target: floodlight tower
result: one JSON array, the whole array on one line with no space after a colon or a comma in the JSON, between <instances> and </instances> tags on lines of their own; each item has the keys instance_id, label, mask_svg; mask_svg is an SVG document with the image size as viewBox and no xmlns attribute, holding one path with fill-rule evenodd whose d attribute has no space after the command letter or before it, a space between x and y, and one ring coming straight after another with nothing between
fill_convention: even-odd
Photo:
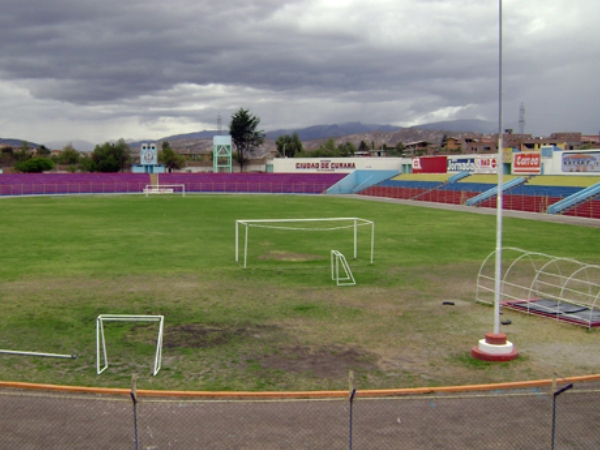
<instances>
[{"instance_id":1,"label":"floodlight tower","mask_svg":"<svg viewBox=\"0 0 600 450\"><path fill-rule=\"evenodd\" d=\"M506 334L500 332L500 303L502 295L502 221L503 195L502 191L503 177L503 68L502 27L502 0L499 0L499 65L498 104L499 110L498 127L498 151L496 161L496 168L498 176L497 191L497 221L495 263L495 290L493 332L485 334L485 338L479 340L478 346L471 348L471 356L480 360L502 362L517 359L518 353L512 343L507 340Z\"/></svg>"},{"instance_id":2,"label":"floodlight tower","mask_svg":"<svg viewBox=\"0 0 600 450\"><path fill-rule=\"evenodd\" d=\"M523 136L525 129L525 110L524 103L520 103L519 118L519 134Z\"/></svg>"}]
</instances>

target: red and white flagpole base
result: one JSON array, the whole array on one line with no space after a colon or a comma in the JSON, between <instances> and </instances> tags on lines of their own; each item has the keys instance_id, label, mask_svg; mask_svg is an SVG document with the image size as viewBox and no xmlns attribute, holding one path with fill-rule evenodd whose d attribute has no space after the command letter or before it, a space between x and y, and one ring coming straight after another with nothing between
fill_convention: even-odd
<instances>
[{"instance_id":1,"label":"red and white flagpole base","mask_svg":"<svg viewBox=\"0 0 600 450\"><path fill-rule=\"evenodd\" d=\"M479 340L479 343L477 347L473 347L471 351L471 356L479 360L499 362L512 361L518 357L518 353L511 342L508 341L506 335L502 333L495 334L493 333L487 333L484 339Z\"/></svg>"}]
</instances>

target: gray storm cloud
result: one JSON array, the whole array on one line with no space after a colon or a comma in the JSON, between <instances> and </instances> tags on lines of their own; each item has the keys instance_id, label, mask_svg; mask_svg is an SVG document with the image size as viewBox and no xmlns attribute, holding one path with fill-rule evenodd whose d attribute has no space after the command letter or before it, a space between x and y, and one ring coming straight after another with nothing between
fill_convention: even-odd
<instances>
[{"instance_id":1,"label":"gray storm cloud","mask_svg":"<svg viewBox=\"0 0 600 450\"><path fill-rule=\"evenodd\" d=\"M16 2L0 0L0 79L1 107L13 112L0 118L0 136L13 135L34 140L82 137L96 139L191 131L213 126L218 111L225 117L243 105L262 117L261 125L269 129L358 120L365 122L410 125L427 121L473 118L496 120L498 73L498 3L477 1L262 1L215 2L179 0L166 3L154 0L87 2L65 0ZM504 71L506 120L515 122L520 102L527 104L527 131L536 134L565 130L597 132L599 105L589 99L598 97L597 69L600 34L594 20L600 14L600 5L579 0L546 2L533 0L524 5L513 0L504 2Z\"/></svg>"}]
</instances>

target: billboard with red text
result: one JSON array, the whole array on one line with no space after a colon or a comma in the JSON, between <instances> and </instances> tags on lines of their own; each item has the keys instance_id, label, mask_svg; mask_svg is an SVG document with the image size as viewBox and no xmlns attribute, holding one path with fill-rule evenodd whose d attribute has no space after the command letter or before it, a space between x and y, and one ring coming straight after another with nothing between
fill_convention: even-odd
<instances>
[{"instance_id":1,"label":"billboard with red text","mask_svg":"<svg viewBox=\"0 0 600 450\"><path fill-rule=\"evenodd\" d=\"M517 153L513 153L512 170L512 174L529 174L536 175L541 173L541 153L523 152L519 152Z\"/></svg>"}]
</instances>

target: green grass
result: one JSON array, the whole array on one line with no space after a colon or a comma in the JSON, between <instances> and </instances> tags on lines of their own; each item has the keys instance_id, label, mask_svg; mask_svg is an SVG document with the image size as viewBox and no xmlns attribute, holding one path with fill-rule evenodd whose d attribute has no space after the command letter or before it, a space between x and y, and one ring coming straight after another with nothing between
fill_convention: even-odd
<instances>
[{"instance_id":1,"label":"green grass","mask_svg":"<svg viewBox=\"0 0 600 450\"><path fill-rule=\"evenodd\" d=\"M0 380L125 387L133 373L140 374L140 388L214 390L346 389L348 369L354 369L361 388L377 388L470 383L549 377L558 370L562 376L598 372L597 358L559 360L559 356L548 357L547 345L573 343L583 348L596 348L597 332L508 312L514 324L507 330L524 357L499 369L469 360L468 351L492 326L492 309L474 302L476 277L482 261L495 247L495 217L491 216L323 196L203 196L176 197L113 196L12 198L0 200L0 349L79 354L74 361L0 355ZM595 228L504 218L504 245L592 262L599 261ZM292 233L266 229L252 229L247 270L234 262L234 224L237 219L305 218L310 217L360 217L376 222L375 265L368 264L370 234L366 227L359 229L359 260L351 259L352 231ZM110 367L101 376L96 375L95 321L98 314L164 314L166 322L163 367L157 378L150 375L156 336L156 324L108 323L106 327ZM358 283L356 287L336 287L331 278L328 253L334 248L346 254ZM309 256L306 261L281 261L279 252ZM440 307L443 300L454 300L454 307Z\"/></svg>"}]
</instances>

